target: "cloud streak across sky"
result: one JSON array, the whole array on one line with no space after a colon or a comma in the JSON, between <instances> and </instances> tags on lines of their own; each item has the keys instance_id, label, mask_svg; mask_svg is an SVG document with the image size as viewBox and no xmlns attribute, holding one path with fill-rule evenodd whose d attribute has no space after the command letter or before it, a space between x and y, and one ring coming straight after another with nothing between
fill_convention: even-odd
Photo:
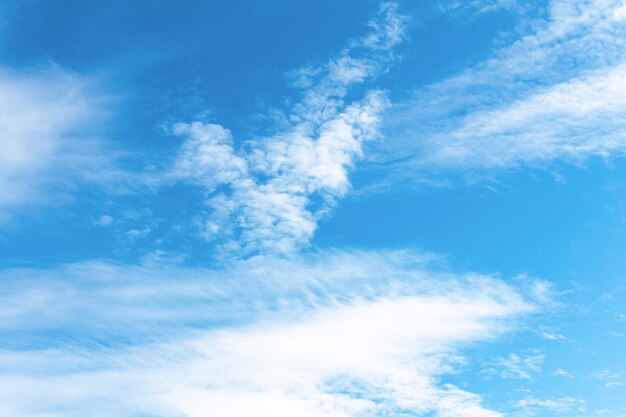
<instances>
[{"instance_id":1,"label":"cloud streak across sky","mask_svg":"<svg viewBox=\"0 0 626 417\"><path fill-rule=\"evenodd\" d=\"M433 412L442 416L499 416L481 405L481 397L447 383L445 375L460 365L459 350L471 343L491 340L514 328L516 321L541 307L543 297L532 284L528 289L516 288L487 276L432 272L428 257L415 252L327 252L288 260L262 259L239 261L223 270L190 269L175 265L157 264L129 267L100 263L69 265L57 270L7 271L4 275L20 274L20 280L2 293L2 321L6 344L0 353L2 365L0 414L27 416L43 415L74 416L84 413L95 416L175 415L188 416L330 416L379 415L403 412L421 415ZM10 344L11 338L39 332L28 350ZM57 341L53 347L44 342L47 336ZM141 335L141 329L150 329L149 335ZM47 321L38 319L45 312Z\"/></svg>"},{"instance_id":2,"label":"cloud streak across sky","mask_svg":"<svg viewBox=\"0 0 626 417\"><path fill-rule=\"evenodd\" d=\"M382 152L404 160L395 172L462 172L518 168L522 166L536 166L559 160L578 163L594 156L619 157L624 153L625 66L626 58L624 6L620 1L593 0L576 2L554 1L548 3L546 14L521 30L515 41L495 49L485 61L456 75L416 91L414 99L396 104L398 110L390 118L392 140Z\"/></svg>"}]
</instances>

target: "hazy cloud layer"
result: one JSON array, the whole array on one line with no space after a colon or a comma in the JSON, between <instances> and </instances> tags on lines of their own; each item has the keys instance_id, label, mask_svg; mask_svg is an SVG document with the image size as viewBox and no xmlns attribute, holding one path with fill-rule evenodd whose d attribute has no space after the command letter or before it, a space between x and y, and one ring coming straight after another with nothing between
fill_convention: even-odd
<instances>
[{"instance_id":1,"label":"hazy cloud layer","mask_svg":"<svg viewBox=\"0 0 626 417\"><path fill-rule=\"evenodd\" d=\"M103 153L102 142L96 137L97 127L103 120L105 99L95 91L93 83L80 76L54 66L44 69L25 71L18 71L8 68L0 68L0 161L0 220L15 213L18 209L28 205L50 204L56 202L77 182L101 180L108 158Z\"/></svg>"}]
</instances>

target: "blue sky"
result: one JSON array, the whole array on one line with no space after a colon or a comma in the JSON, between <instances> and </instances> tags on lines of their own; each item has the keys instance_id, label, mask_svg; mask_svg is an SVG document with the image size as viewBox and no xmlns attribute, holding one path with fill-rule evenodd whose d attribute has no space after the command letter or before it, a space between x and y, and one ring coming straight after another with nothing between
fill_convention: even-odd
<instances>
[{"instance_id":1,"label":"blue sky","mask_svg":"<svg viewBox=\"0 0 626 417\"><path fill-rule=\"evenodd\" d=\"M180 417L541 416L622 417L626 415L626 272L626 4L621 0L325 1L25 1L0 4L0 417Z\"/></svg>"}]
</instances>

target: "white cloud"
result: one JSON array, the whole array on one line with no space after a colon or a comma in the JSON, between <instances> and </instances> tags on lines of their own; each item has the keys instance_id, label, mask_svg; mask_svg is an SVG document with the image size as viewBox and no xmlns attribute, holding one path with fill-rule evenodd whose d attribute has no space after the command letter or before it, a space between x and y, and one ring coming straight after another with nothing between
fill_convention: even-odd
<instances>
[{"instance_id":1,"label":"white cloud","mask_svg":"<svg viewBox=\"0 0 626 417\"><path fill-rule=\"evenodd\" d=\"M621 6L613 10L613 18L616 20L625 20L626 18L626 4L625 4Z\"/></svg>"},{"instance_id":2,"label":"white cloud","mask_svg":"<svg viewBox=\"0 0 626 417\"><path fill-rule=\"evenodd\" d=\"M569 372L565 370L558 368L552 373L557 376L570 378L574 378L574 376Z\"/></svg>"},{"instance_id":3,"label":"white cloud","mask_svg":"<svg viewBox=\"0 0 626 417\"><path fill-rule=\"evenodd\" d=\"M503 9L509 11L513 11L521 14L530 9L528 2L517 0L467 0L463 1L459 0L445 0L436 3L437 10L442 13L452 14L462 12L468 12L468 11L474 15L477 15Z\"/></svg>"},{"instance_id":4,"label":"white cloud","mask_svg":"<svg viewBox=\"0 0 626 417\"><path fill-rule=\"evenodd\" d=\"M531 415L540 410L547 410L559 414L577 411L580 412L584 412L586 407L585 400L577 399L570 397L564 397L556 399L539 399L531 397L518 402L518 407L522 409Z\"/></svg>"},{"instance_id":5,"label":"white cloud","mask_svg":"<svg viewBox=\"0 0 626 417\"><path fill-rule=\"evenodd\" d=\"M387 106L385 93L373 90L366 91L360 100L346 100L349 89L380 73L393 58L391 48L402 40L405 18L397 13L395 4L384 3L377 19L371 22L372 31L370 35L356 40L336 58L320 69L305 68L296 75L297 85L306 86L302 100L283 116L280 125L272 135L246 142L246 147L237 147L229 131L219 125L196 122L175 124L173 132L185 138L174 168L173 177L193 181L203 186L209 197L207 201L210 211L203 227L206 237L217 239L222 249L237 255L264 252L288 252L308 242L315 230L317 222L350 187L348 172L357 158L361 156L363 143L377 137L382 113Z\"/></svg>"},{"instance_id":6,"label":"white cloud","mask_svg":"<svg viewBox=\"0 0 626 417\"><path fill-rule=\"evenodd\" d=\"M27 204L46 204L63 194L60 190L79 181L92 180L99 176L106 163L99 141L93 137L97 125L103 118L103 98L97 94L89 81L56 66L40 70L19 70L0 68L0 191L0 218L9 216Z\"/></svg>"},{"instance_id":7,"label":"white cloud","mask_svg":"<svg viewBox=\"0 0 626 417\"><path fill-rule=\"evenodd\" d=\"M464 345L493 339L513 327L515 319L535 309L526 292L489 277L431 272L422 255L409 252L326 252L293 259L258 258L236 263L224 270L188 269L174 265L119 266L103 263L74 264L53 271L19 270L3 272L16 278L1 294L2 334L11 334L0 354L0 414L27 416L130 416L135 415L224 416L379 416L406 411L415 415L462 416L500 416L482 406L480 396L446 383L446 373L454 369ZM32 348L23 350L20 343L30 339Z\"/></svg>"},{"instance_id":8,"label":"white cloud","mask_svg":"<svg viewBox=\"0 0 626 417\"><path fill-rule=\"evenodd\" d=\"M533 376L541 371L545 355L537 351L533 350L526 354L521 354L511 353L506 357L497 359L494 364L498 368L500 376L504 378L519 379L532 379Z\"/></svg>"},{"instance_id":9,"label":"white cloud","mask_svg":"<svg viewBox=\"0 0 626 417\"><path fill-rule=\"evenodd\" d=\"M543 331L542 330L541 334L545 339L554 341L559 340L567 340L567 338L563 335L556 333L554 333Z\"/></svg>"},{"instance_id":10,"label":"white cloud","mask_svg":"<svg viewBox=\"0 0 626 417\"><path fill-rule=\"evenodd\" d=\"M603 386L607 389L612 389L620 387L624 385L624 383L623 382L615 381L611 381L609 382L608 382Z\"/></svg>"},{"instance_id":11,"label":"white cloud","mask_svg":"<svg viewBox=\"0 0 626 417\"><path fill-rule=\"evenodd\" d=\"M109 226L113 224L114 220L113 216L107 215L102 215L97 219L93 221L93 224L99 226Z\"/></svg>"},{"instance_id":12,"label":"white cloud","mask_svg":"<svg viewBox=\"0 0 626 417\"><path fill-rule=\"evenodd\" d=\"M359 40L361 44L369 48L388 51L389 50L403 41L405 36L406 25L408 18L398 13L398 5L393 2L386 2L381 4L379 13L383 16L383 19L370 21L369 25L373 30L370 34Z\"/></svg>"},{"instance_id":13,"label":"white cloud","mask_svg":"<svg viewBox=\"0 0 626 417\"><path fill-rule=\"evenodd\" d=\"M598 380L602 383L604 388L609 389L613 389L624 385L624 373L617 371L613 371L606 369L592 373L589 378L593 379Z\"/></svg>"},{"instance_id":14,"label":"white cloud","mask_svg":"<svg viewBox=\"0 0 626 417\"><path fill-rule=\"evenodd\" d=\"M473 113L467 117L459 128L432 138L433 146L422 162L428 166L471 168L499 168L557 159L581 160L593 155L606 156L621 156L626 150L626 66L621 65L552 86L529 97L502 108Z\"/></svg>"},{"instance_id":15,"label":"white cloud","mask_svg":"<svg viewBox=\"0 0 626 417\"><path fill-rule=\"evenodd\" d=\"M125 234L125 236L131 239L137 239L145 237L152 231L151 227L148 226L141 229L137 229L135 228L128 230Z\"/></svg>"},{"instance_id":16,"label":"white cloud","mask_svg":"<svg viewBox=\"0 0 626 417\"><path fill-rule=\"evenodd\" d=\"M622 1L604 0L588 0L566 1L554 0L549 2L546 15L521 25L515 41L496 50L489 59L450 78L418 90L414 99L399 104L391 122L395 139L386 142L386 149L380 148L376 158L407 158L411 161L396 164L395 176L431 176L438 172L462 172L495 169L507 169L527 165L543 164L557 159L578 162L594 156L607 157L623 155L626 149L623 138L626 133L626 25L615 17L624 6Z\"/></svg>"}]
</instances>

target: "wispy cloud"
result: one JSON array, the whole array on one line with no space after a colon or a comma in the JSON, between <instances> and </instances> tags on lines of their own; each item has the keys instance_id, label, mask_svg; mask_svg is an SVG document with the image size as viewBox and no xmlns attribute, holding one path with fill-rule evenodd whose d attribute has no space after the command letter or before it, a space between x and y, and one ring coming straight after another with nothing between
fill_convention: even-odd
<instances>
[{"instance_id":1,"label":"wispy cloud","mask_svg":"<svg viewBox=\"0 0 626 417\"><path fill-rule=\"evenodd\" d=\"M574 376L569 372L563 369L559 368L558 368L551 374L561 377L574 378Z\"/></svg>"},{"instance_id":2,"label":"wispy cloud","mask_svg":"<svg viewBox=\"0 0 626 417\"><path fill-rule=\"evenodd\" d=\"M439 142L421 162L426 165L461 168L503 168L548 161L560 158L579 161L590 156L621 156L626 149L622 140L626 132L626 66L620 65L543 89L529 97L502 108L477 112L467 116L459 128L446 133L447 138L439 137Z\"/></svg>"},{"instance_id":3,"label":"wispy cloud","mask_svg":"<svg viewBox=\"0 0 626 417\"><path fill-rule=\"evenodd\" d=\"M555 341L560 341L567 340L567 339L564 335L556 333L545 331L541 331L541 333L540 333L542 337L548 340Z\"/></svg>"},{"instance_id":4,"label":"wispy cloud","mask_svg":"<svg viewBox=\"0 0 626 417\"><path fill-rule=\"evenodd\" d=\"M57 201L69 184L94 180L101 175L102 168L106 166L107 158L103 155L101 143L96 137L97 127L104 119L104 97L96 92L93 84L89 80L55 66L36 70L18 70L7 68L0 68L0 169L0 220L12 215L26 204L47 204Z\"/></svg>"},{"instance_id":5,"label":"wispy cloud","mask_svg":"<svg viewBox=\"0 0 626 417\"><path fill-rule=\"evenodd\" d=\"M498 372L501 377L515 379L531 379L542 370L542 365L545 358L544 354L536 350L532 350L528 353L522 354L511 353L507 357L497 358L494 362L493 372Z\"/></svg>"},{"instance_id":6,"label":"wispy cloud","mask_svg":"<svg viewBox=\"0 0 626 417\"><path fill-rule=\"evenodd\" d=\"M586 408L586 404L584 400L569 397L565 397L553 399L540 399L531 397L520 401L519 400L518 407L524 410L524 415L535 415L535 413L542 410L546 410L558 414L577 412L579 413L584 412Z\"/></svg>"},{"instance_id":7,"label":"wispy cloud","mask_svg":"<svg viewBox=\"0 0 626 417\"><path fill-rule=\"evenodd\" d=\"M222 249L229 253L246 254L264 252L288 252L308 242L315 230L317 222L349 188L348 171L362 152L362 144L377 137L383 110L388 106L384 91L364 90L360 99L347 98L350 89L383 72L393 58L392 48L403 39L405 18L398 13L394 3L384 3L376 19L370 22L371 30L369 34L350 43L350 47L324 66L317 69L307 68L292 74L296 85L304 87L302 100L282 116L273 135L249 141L243 146L237 146L230 132L220 125L197 122L175 124L173 133L185 139L173 171L174 178L190 180L202 186L208 195L207 204L210 208L203 229L205 237L218 240Z\"/></svg>"},{"instance_id":8,"label":"wispy cloud","mask_svg":"<svg viewBox=\"0 0 626 417\"><path fill-rule=\"evenodd\" d=\"M499 416L481 405L481 397L446 383L446 373L454 369L464 345L493 339L514 326L515 319L532 312L537 306L530 293L485 276L433 272L428 260L417 252L323 252L292 259L255 259L237 262L221 270L191 269L171 264L120 266L104 263L73 264L54 270L16 270L3 272L19 279L2 293L3 343L0 378L0 412L7 415L88 416L176 415L187 416L377 416L406 412L416 415L465 416Z\"/></svg>"},{"instance_id":9,"label":"wispy cloud","mask_svg":"<svg viewBox=\"0 0 626 417\"><path fill-rule=\"evenodd\" d=\"M517 0L470 0L466 1L454 0L446 0L437 2L437 7L440 12L451 14L457 12L464 12L469 11L473 14L479 14L504 9L519 12L523 12L531 7L528 2Z\"/></svg>"},{"instance_id":10,"label":"wispy cloud","mask_svg":"<svg viewBox=\"0 0 626 417\"><path fill-rule=\"evenodd\" d=\"M436 172L462 172L492 169L508 169L541 164L558 159L579 162L593 156L622 156L626 148L622 140L626 131L626 66L626 22L622 17L623 2L604 0L556 1L549 2L546 14L526 23L514 42L495 51L489 59L450 78L418 90L414 99L399 104L390 124L393 138L380 153L409 159L397 164L395 174L406 177L432 176Z\"/></svg>"},{"instance_id":11,"label":"wispy cloud","mask_svg":"<svg viewBox=\"0 0 626 417\"><path fill-rule=\"evenodd\" d=\"M611 389L619 387L624 385L624 372L618 371L613 371L608 369L604 369L593 373L588 378L598 380L603 383L604 388Z\"/></svg>"}]
</instances>

